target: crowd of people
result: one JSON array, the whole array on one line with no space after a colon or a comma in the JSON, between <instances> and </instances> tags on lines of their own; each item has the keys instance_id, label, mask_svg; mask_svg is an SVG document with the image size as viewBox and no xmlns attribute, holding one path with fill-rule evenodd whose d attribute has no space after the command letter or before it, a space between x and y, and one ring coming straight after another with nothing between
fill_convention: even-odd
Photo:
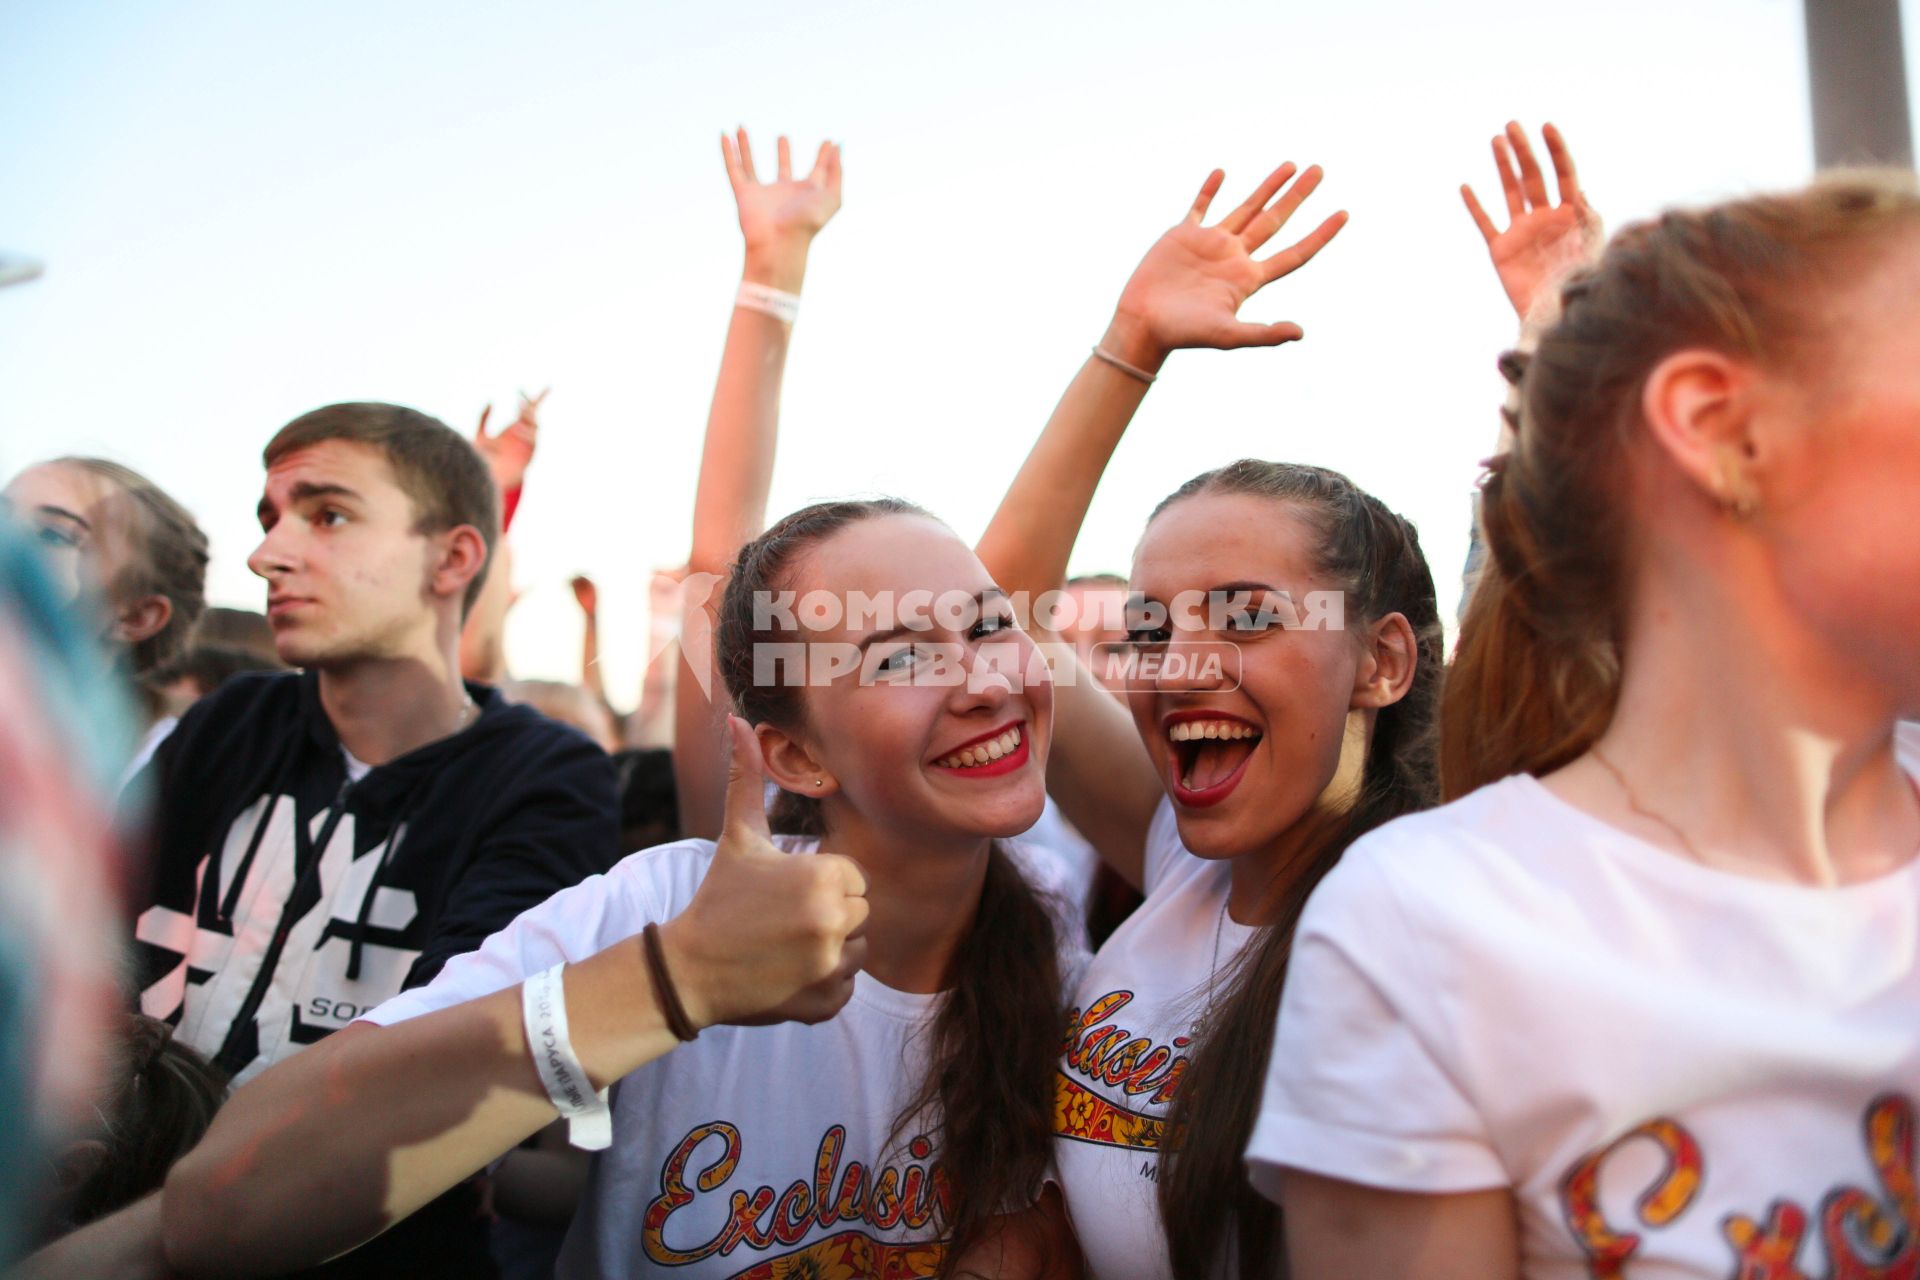
<instances>
[{"instance_id":1,"label":"crowd of people","mask_svg":"<svg viewBox=\"0 0 1920 1280\"><path fill-rule=\"evenodd\" d=\"M1341 473L1293 461L1240 459L1183 480L1142 519L1128 573L1069 579L1066 565L1109 458L1177 351L1287 344L1302 328L1240 320L1242 303L1336 248L1343 212L1276 249L1324 175L1285 163L1213 221L1219 171L1139 262L976 546L902 499L835 499L768 519L783 375L812 245L841 205L841 153L829 142L800 174L784 137L765 180L744 130L721 140L745 252L705 438L686 563L652 578L655 630L639 705L621 715L604 688L596 584L573 581L585 632L580 682L515 681L506 656L512 523L536 453L543 391L505 429L464 434L410 407L349 401L305 413L266 440L252 571L267 583L263 613L205 608L206 537L159 485L108 459L61 457L11 479L0 620L0 1099L35 1122L0 1162L0 1259L22 1276L581 1276L1417 1279L1920 1277L1920 567L1910 509L1920 476L1920 196L1911 174L1856 170L1603 233L1559 132L1544 128L1545 164L1517 123L1491 140L1505 219L1461 193L1519 323L1495 451L1483 464L1456 648L1447 653L1435 579L1413 525Z\"/></svg>"}]
</instances>

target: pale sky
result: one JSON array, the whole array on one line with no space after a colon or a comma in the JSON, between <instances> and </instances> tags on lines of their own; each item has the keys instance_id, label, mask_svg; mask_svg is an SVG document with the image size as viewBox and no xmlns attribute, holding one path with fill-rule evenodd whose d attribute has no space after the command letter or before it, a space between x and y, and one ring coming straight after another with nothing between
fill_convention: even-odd
<instances>
[{"instance_id":1,"label":"pale sky","mask_svg":"<svg viewBox=\"0 0 1920 1280\"><path fill-rule=\"evenodd\" d=\"M716 137L745 122L765 159L780 131L807 157L824 136L845 144L845 208L816 245L789 369L773 514L821 497L886 491L918 500L976 537L1147 244L1182 213L1211 166L1228 170L1223 210L1282 159L1329 171L1301 222L1347 207L1354 221L1318 262L1252 300L1244 316L1302 323L1307 340L1275 351L1176 354L1111 466L1074 557L1074 570L1124 569L1148 509L1190 474L1246 454L1341 468L1417 523L1450 611L1467 534L1467 497L1502 391L1492 363L1515 326L1456 191L1464 179L1498 204L1487 139L1508 118L1559 123L1610 227L1676 202L1801 182L1812 170L1799 0L1217 2L825 3L118 3L0 0L0 248L46 261L42 280L0 292L0 473L60 452L104 453L146 471L194 510L214 541L213 602L259 608L264 590L248 571L263 443L289 417L333 400L386 399L417 406L465 431L487 400L510 417L515 388L554 387L514 539L523 598L508 630L517 675L577 678L579 621L565 579L584 569L601 583L609 692L625 705L638 687L648 571L685 558L700 435L738 270L739 238ZM1908 1L1909 82L1920 87L1916 3Z\"/></svg>"}]
</instances>

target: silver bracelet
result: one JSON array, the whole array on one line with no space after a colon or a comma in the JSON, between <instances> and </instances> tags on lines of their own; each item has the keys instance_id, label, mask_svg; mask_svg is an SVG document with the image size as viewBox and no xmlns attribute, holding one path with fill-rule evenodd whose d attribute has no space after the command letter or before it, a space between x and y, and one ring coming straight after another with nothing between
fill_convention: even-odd
<instances>
[{"instance_id":1,"label":"silver bracelet","mask_svg":"<svg viewBox=\"0 0 1920 1280\"><path fill-rule=\"evenodd\" d=\"M1101 346L1097 345L1091 349L1093 356L1126 374L1149 385L1156 381L1157 375L1133 365L1104 350Z\"/></svg>"}]
</instances>

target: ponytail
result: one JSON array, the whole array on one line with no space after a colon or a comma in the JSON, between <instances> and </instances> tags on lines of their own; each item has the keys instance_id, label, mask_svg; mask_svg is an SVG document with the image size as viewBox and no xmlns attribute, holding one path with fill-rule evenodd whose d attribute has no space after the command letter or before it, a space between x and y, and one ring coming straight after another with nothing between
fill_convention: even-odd
<instances>
[{"instance_id":1,"label":"ponytail","mask_svg":"<svg viewBox=\"0 0 1920 1280\"><path fill-rule=\"evenodd\" d=\"M1443 709L1442 782L1450 798L1518 772L1547 773L1581 756L1609 725L1619 690L1632 545L1629 456L1642 429L1639 400L1649 374L1670 353L1697 347L1777 368L1812 368L1835 338L1827 298L1870 271L1894 234L1920 231L1920 199L1911 173L1854 172L1829 175L1804 191L1745 199L1698 211L1675 211L1619 232L1596 265L1573 278L1563 290L1560 317L1541 337L1531 360L1502 364L1523 390L1514 447L1492 465L1482 488L1480 520L1489 556L1464 618Z\"/></svg>"}]
</instances>

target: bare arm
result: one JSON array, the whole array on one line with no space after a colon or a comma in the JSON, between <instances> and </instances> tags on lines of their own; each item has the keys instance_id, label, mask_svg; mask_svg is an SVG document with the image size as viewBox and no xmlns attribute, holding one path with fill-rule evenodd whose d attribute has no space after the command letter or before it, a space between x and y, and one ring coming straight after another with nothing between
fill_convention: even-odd
<instances>
[{"instance_id":1,"label":"bare arm","mask_svg":"<svg viewBox=\"0 0 1920 1280\"><path fill-rule=\"evenodd\" d=\"M612 711L606 695L604 679L599 664L600 653L597 587L590 577L583 574L572 577L570 585L583 617L583 630L581 672L581 685L602 705Z\"/></svg>"},{"instance_id":2,"label":"bare arm","mask_svg":"<svg viewBox=\"0 0 1920 1280\"><path fill-rule=\"evenodd\" d=\"M366 1241L553 1121L555 1113L533 1065L517 984L490 995L386 1027L352 1026L280 1063L235 1093L202 1141L170 1174L164 1193L164 1241L169 1263L192 1274L241 1275L312 1265ZM695 1027L730 1021L824 1020L844 1005L866 951L864 939L852 936L866 918L865 881L850 861L827 854L793 859L774 848L766 831L759 751L745 725L735 720L736 749L721 840L692 903L660 930L670 972ZM565 996L572 1044L592 1084L601 1088L674 1048L638 940L628 937L566 967ZM759 926L743 935L739 920L755 920Z\"/></svg>"},{"instance_id":3,"label":"bare arm","mask_svg":"<svg viewBox=\"0 0 1920 1280\"><path fill-rule=\"evenodd\" d=\"M790 335L789 323L758 311L736 306L732 314L710 412L697 485L689 576L724 575L740 547L763 531L774 460L780 395ZM722 138L723 154L739 211L746 252L743 280L796 294L801 290L812 239L836 212L840 202L840 158L836 145L824 142L809 176L793 179L787 139L779 139L776 181L758 182L746 133L742 129L735 139ZM711 661L711 644L691 643L682 645L682 667L676 678L674 725L675 772L683 833L707 837L718 829L724 785L725 699ZM687 636L708 634L718 593L706 606L689 600L682 625Z\"/></svg>"},{"instance_id":4,"label":"bare arm","mask_svg":"<svg viewBox=\"0 0 1920 1280\"><path fill-rule=\"evenodd\" d=\"M1295 166L1283 165L1219 224L1204 226L1203 219L1225 176L1217 171L1208 177L1187 216L1158 240L1130 277L1099 349L1146 374L1157 374L1171 352L1184 347L1274 346L1303 336L1294 323L1263 325L1237 320L1237 309L1252 293L1309 261L1344 225L1344 212L1328 219L1299 243L1265 259L1253 258L1320 182L1319 169L1310 169L1290 186ZM982 560L1002 589L1034 599L1063 585L1069 556L1101 475L1147 391L1147 382L1104 360L1090 356L1064 394L977 547ZM1097 847L1112 867L1137 887L1141 882L1145 831L1163 790L1128 716L1083 673L1057 690L1055 735L1049 762L1049 787L1070 821Z\"/></svg>"},{"instance_id":5,"label":"bare arm","mask_svg":"<svg viewBox=\"0 0 1920 1280\"><path fill-rule=\"evenodd\" d=\"M1492 141L1493 158L1510 220L1505 231L1498 228L1468 184L1461 187L1462 199L1487 248L1492 265L1521 323L1517 348L1530 353L1543 330L1558 318L1559 288L1570 274L1593 260L1604 245L1604 226L1581 188L1571 153L1558 129L1549 122L1542 130L1558 189L1558 203L1549 196L1545 175L1520 124L1511 121ZM1510 451L1521 406L1519 378L1502 361L1510 385L1496 435L1494 457ZM1477 517L1473 523L1459 612L1463 618L1485 554Z\"/></svg>"},{"instance_id":6,"label":"bare arm","mask_svg":"<svg viewBox=\"0 0 1920 1280\"><path fill-rule=\"evenodd\" d=\"M672 747L675 671L680 662L681 591L688 572L685 566L670 570L655 570L649 588L647 660L635 711L627 718L623 732L625 746L642 748Z\"/></svg>"},{"instance_id":7,"label":"bare arm","mask_svg":"<svg viewBox=\"0 0 1920 1280\"><path fill-rule=\"evenodd\" d=\"M170 1174L165 1193L165 1241L168 1260L189 1274L240 1275L311 1265L365 1242L552 1121L555 1113L533 1065L521 1016L521 987L517 987L388 1027L353 1025L274 1067L235 1093L203 1140ZM669 1051L676 1044L655 1001L637 941L629 940L567 969L566 995L574 1045L596 1088Z\"/></svg>"},{"instance_id":8,"label":"bare arm","mask_svg":"<svg viewBox=\"0 0 1920 1280\"><path fill-rule=\"evenodd\" d=\"M513 557L510 543L503 536L496 544L490 560L487 578L474 602L462 627L459 654L462 676L479 682L498 685L510 678L504 643L505 621L514 601L513 582Z\"/></svg>"},{"instance_id":9,"label":"bare arm","mask_svg":"<svg viewBox=\"0 0 1920 1280\"><path fill-rule=\"evenodd\" d=\"M1288 1169L1279 1176L1290 1280L1350 1280L1519 1280L1520 1266L1516 1205L1506 1189L1446 1195L1429 1195L1381 1190Z\"/></svg>"},{"instance_id":10,"label":"bare arm","mask_svg":"<svg viewBox=\"0 0 1920 1280\"><path fill-rule=\"evenodd\" d=\"M113 1277L117 1280L168 1280L172 1275L163 1253L161 1238L162 1195L156 1192L130 1206L82 1227L30 1256L5 1274L5 1280L76 1280L80 1277Z\"/></svg>"}]
</instances>

